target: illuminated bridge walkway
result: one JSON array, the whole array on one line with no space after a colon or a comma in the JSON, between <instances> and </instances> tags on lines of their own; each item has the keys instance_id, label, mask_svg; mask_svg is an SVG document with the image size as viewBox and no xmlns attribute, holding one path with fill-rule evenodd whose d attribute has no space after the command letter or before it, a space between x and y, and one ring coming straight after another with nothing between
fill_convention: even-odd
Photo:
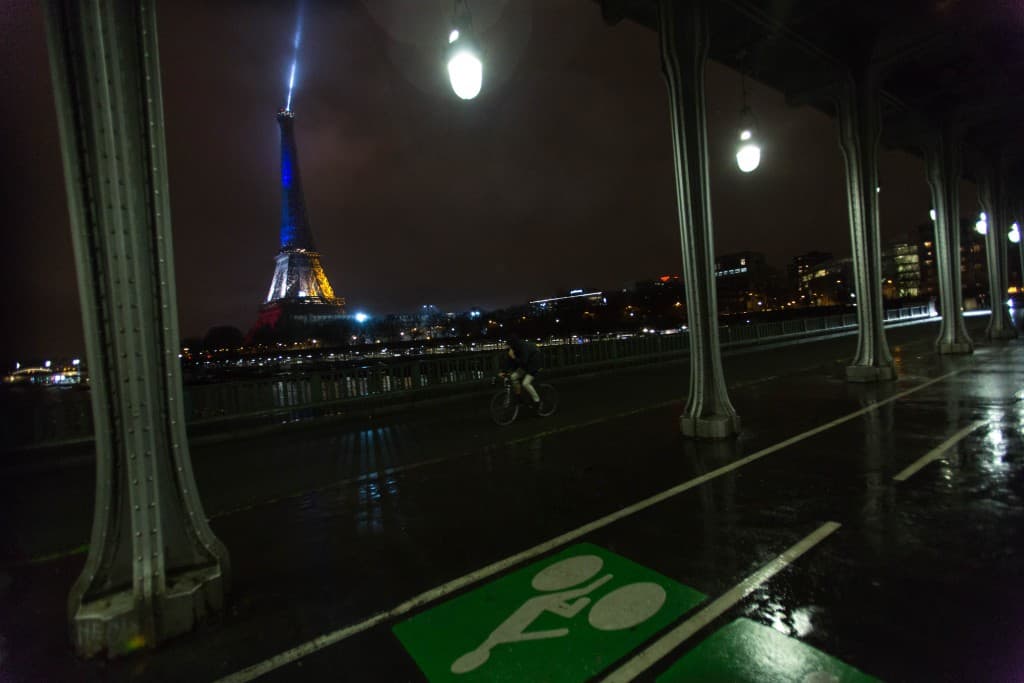
<instances>
[{"instance_id":1,"label":"illuminated bridge walkway","mask_svg":"<svg viewBox=\"0 0 1024 683\"><path fill-rule=\"evenodd\" d=\"M971 357L938 357L930 350L936 326L924 324L889 331L900 377L896 383L849 384L842 375L856 338L848 337L726 356L724 369L745 428L737 441L693 442L679 436L678 419L687 370L683 361L558 380L563 409L550 419L525 419L504 430L490 424L484 400L470 399L370 423L336 422L246 439L244 433L205 441L192 448L197 482L214 530L231 551L232 580L226 614L159 648L107 663L77 661L66 636L65 598L83 563L91 516L92 468L84 450L66 449L58 459L9 466L0 472L0 681L11 681L536 681L633 680L684 681L1020 681L1024 673L1024 342L982 343ZM974 319L968 328L980 340L985 319Z\"/></svg>"}]
</instances>

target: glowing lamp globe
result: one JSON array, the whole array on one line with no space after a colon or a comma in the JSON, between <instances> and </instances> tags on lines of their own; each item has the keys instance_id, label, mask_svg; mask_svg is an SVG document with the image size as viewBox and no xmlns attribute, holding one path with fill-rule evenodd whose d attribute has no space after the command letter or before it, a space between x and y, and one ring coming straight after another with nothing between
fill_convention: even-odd
<instances>
[{"instance_id":1,"label":"glowing lamp globe","mask_svg":"<svg viewBox=\"0 0 1024 683\"><path fill-rule=\"evenodd\" d=\"M448 74L453 91L460 99L467 100L475 98L481 91L483 70L481 61L468 30L453 29L449 35L449 57L447 65Z\"/></svg>"},{"instance_id":2,"label":"glowing lamp globe","mask_svg":"<svg viewBox=\"0 0 1024 683\"><path fill-rule=\"evenodd\" d=\"M1018 244L1021 240L1021 236L1018 223L1014 222L1011 226L1011 228L1008 234L1008 237L1011 243Z\"/></svg>"},{"instance_id":3,"label":"glowing lamp globe","mask_svg":"<svg viewBox=\"0 0 1024 683\"><path fill-rule=\"evenodd\" d=\"M755 143L751 130L743 130L740 135L741 143L736 153L737 164L740 170L745 173L750 173L758 168L760 161L761 152L760 147Z\"/></svg>"},{"instance_id":4,"label":"glowing lamp globe","mask_svg":"<svg viewBox=\"0 0 1024 683\"><path fill-rule=\"evenodd\" d=\"M462 51L454 55L448 62L448 71L452 89L459 98L466 100L474 99L482 89L482 63L475 55L467 51Z\"/></svg>"}]
</instances>

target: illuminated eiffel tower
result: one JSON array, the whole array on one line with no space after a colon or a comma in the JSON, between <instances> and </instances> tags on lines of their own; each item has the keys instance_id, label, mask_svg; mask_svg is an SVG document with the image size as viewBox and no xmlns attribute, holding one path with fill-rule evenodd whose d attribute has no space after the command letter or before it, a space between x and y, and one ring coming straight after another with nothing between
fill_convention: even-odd
<instances>
[{"instance_id":1,"label":"illuminated eiffel tower","mask_svg":"<svg viewBox=\"0 0 1024 683\"><path fill-rule=\"evenodd\" d=\"M259 319L248 337L280 338L296 339L321 334L334 323L340 323L344 318L345 300L335 295L321 264L310 227L303 193L293 126L295 113L283 107L276 115L281 134L281 171L282 205L280 236L280 249L275 260L275 270L267 296L260 310Z\"/></svg>"}]
</instances>

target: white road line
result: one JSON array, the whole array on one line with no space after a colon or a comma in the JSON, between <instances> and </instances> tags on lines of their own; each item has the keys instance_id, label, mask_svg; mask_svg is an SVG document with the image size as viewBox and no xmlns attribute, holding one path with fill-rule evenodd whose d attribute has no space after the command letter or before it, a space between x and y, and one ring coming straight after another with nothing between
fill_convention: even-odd
<instances>
[{"instance_id":1,"label":"white road line","mask_svg":"<svg viewBox=\"0 0 1024 683\"><path fill-rule=\"evenodd\" d=\"M863 415L963 372L966 368L947 373L817 427L763 449L729 464L675 486L580 527L415 596L388 611L379 613L362 622L328 633L218 680L217 683L245 683L278 668L373 627L392 618L400 616L437 599L499 573L513 566L567 544L577 539L717 478L794 444L857 418Z\"/></svg>"},{"instance_id":2,"label":"white road line","mask_svg":"<svg viewBox=\"0 0 1024 683\"><path fill-rule=\"evenodd\" d=\"M699 612L670 631L613 672L604 679L604 683L624 683L633 680L696 633L838 529L841 525L835 522L827 522L767 564L719 597Z\"/></svg>"},{"instance_id":3,"label":"white road line","mask_svg":"<svg viewBox=\"0 0 1024 683\"><path fill-rule=\"evenodd\" d=\"M957 432L938 446L930 451L912 464L904 469L892 478L896 481L905 481L921 469L932 462L941 458L945 452L978 428L988 423L988 420L979 420Z\"/></svg>"}]
</instances>

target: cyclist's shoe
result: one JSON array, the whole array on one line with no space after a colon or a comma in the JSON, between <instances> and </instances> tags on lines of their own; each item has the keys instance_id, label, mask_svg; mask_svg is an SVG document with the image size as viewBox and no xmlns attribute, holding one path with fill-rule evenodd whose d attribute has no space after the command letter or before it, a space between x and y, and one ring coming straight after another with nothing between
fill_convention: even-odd
<instances>
[{"instance_id":1,"label":"cyclist's shoe","mask_svg":"<svg viewBox=\"0 0 1024 683\"><path fill-rule=\"evenodd\" d=\"M534 415L539 415L542 407L542 401L530 401L529 406Z\"/></svg>"}]
</instances>

